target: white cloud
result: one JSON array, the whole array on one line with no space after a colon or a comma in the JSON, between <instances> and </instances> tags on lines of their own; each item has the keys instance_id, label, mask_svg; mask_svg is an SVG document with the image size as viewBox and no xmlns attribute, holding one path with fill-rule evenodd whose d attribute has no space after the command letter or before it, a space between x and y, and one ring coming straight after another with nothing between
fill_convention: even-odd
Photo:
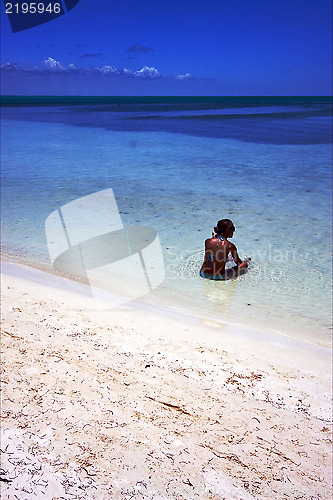
<instances>
[{"instance_id":1,"label":"white cloud","mask_svg":"<svg viewBox=\"0 0 333 500\"><path fill-rule=\"evenodd\" d=\"M68 71L68 70L87 73L91 72L95 72L99 73L103 75L122 75L142 78L147 79L153 79L161 77L162 75L156 68L152 67L145 66L141 69L137 71L133 71L125 68L124 69L120 69L114 66L108 65L104 66L100 68L94 67L76 68L72 63L67 67L62 66L60 62L51 57L43 61L48 70L55 71L60 71L64 72Z\"/></svg>"},{"instance_id":2,"label":"white cloud","mask_svg":"<svg viewBox=\"0 0 333 500\"><path fill-rule=\"evenodd\" d=\"M176 79L180 80L184 80L192 78L192 75L188 73L184 74L182 74L176 75Z\"/></svg>"},{"instance_id":3,"label":"white cloud","mask_svg":"<svg viewBox=\"0 0 333 500\"><path fill-rule=\"evenodd\" d=\"M9 63L6 63L1 66L1 70L7 72L12 72L19 71L20 67L18 65Z\"/></svg>"},{"instance_id":4,"label":"white cloud","mask_svg":"<svg viewBox=\"0 0 333 500\"><path fill-rule=\"evenodd\" d=\"M51 57L50 57L46 60L44 60L44 64L49 68L47 69L56 70L63 70L64 68L60 63Z\"/></svg>"},{"instance_id":5,"label":"white cloud","mask_svg":"<svg viewBox=\"0 0 333 500\"><path fill-rule=\"evenodd\" d=\"M119 69L113 66L111 66L107 65L99 69L100 72L105 75L110 74L119 74Z\"/></svg>"},{"instance_id":6,"label":"white cloud","mask_svg":"<svg viewBox=\"0 0 333 500\"><path fill-rule=\"evenodd\" d=\"M132 78L138 78L147 80L151 80L163 78L173 78L179 80L185 80L193 78L191 74L179 74L173 77L169 77L160 72L154 67L150 67L145 65L139 70L135 71L125 68L118 68L114 66L108 65L101 67L91 66L81 67L77 67L73 64L69 64L68 66L64 66L58 61L51 57L44 60L44 66L42 67L21 66L16 64L6 63L1 66L1 70L5 73L12 73L23 74L32 73L44 75L52 73L87 75L97 74L112 78L119 78L123 77Z\"/></svg>"},{"instance_id":7,"label":"white cloud","mask_svg":"<svg viewBox=\"0 0 333 500\"><path fill-rule=\"evenodd\" d=\"M135 76L145 78L157 78L161 76L161 74L157 69L153 67L149 67L145 65L142 69L133 73Z\"/></svg>"}]
</instances>

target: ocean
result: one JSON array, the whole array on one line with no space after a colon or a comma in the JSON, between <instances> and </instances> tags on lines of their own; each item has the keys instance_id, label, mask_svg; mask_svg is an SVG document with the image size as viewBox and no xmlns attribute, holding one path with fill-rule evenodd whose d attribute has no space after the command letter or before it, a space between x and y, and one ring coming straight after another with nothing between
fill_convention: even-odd
<instances>
[{"instance_id":1,"label":"ocean","mask_svg":"<svg viewBox=\"0 0 333 500\"><path fill-rule=\"evenodd\" d=\"M171 313L191 315L221 324L230 323L263 332L267 331L326 346L331 344L332 152L332 100L328 98L192 97L133 98L53 97L3 97L1 114L2 154L2 253L30 265L52 271L45 234L45 219L54 211L71 201L112 187L124 226L148 226L157 230L164 258L165 279L159 286L141 299L146 305L161 306ZM220 218L230 218L237 227L233 239L241 256L253 258L247 274L229 282L216 282L199 278L205 239L209 237Z\"/></svg>"}]
</instances>

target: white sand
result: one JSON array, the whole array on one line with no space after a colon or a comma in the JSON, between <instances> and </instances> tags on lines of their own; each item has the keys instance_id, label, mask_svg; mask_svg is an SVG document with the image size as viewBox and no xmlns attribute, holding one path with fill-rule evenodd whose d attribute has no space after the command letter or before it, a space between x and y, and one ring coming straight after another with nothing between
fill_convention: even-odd
<instances>
[{"instance_id":1,"label":"white sand","mask_svg":"<svg viewBox=\"0 0 333 500\"><path fill-rule=\"evenodd\" d=\"M85 293L86 288L12 263L2 276L2 430L1 499L128 499L132 498L219 499L331 499L332 426L331 421L331 363L329 350L269 335L265 336L197 318L180 318L133 304L106 312L94 310Z\"/></svg>"}]
</instances>

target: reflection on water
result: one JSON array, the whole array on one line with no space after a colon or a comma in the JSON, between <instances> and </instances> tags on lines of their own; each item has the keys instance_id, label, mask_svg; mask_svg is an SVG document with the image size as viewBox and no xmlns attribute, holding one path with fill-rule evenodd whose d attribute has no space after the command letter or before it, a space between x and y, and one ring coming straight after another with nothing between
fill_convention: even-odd
<instances>
[{"instance_id":1,"label":"reflection on water","mask_svg":"<svg viewBox=\"0 0 333 500\"><path fill-rule=\"evenodd\" d=\"M221 315L229 315L231 311L232 301L233 301L235 292L237 286L236 279L223 282L215 282L211 283L211 280L207 280L203 279L203 294L211 304L212 310Z\"/></svg>"}]
</instances>

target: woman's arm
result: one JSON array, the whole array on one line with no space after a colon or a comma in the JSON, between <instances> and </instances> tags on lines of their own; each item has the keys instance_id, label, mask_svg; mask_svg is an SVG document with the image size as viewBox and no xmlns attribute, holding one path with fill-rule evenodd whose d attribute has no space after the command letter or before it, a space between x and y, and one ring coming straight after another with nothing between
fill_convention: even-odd
<instances>
[{"instance_id":1,"label":"woman's arm","mask_svg":"<svg viewBox=\"0 0 333 500\"><path fill-rule=\"evenodd\" d=\"M234 261L236 264L238 266L243 268L244 267L248 267L248 263L246 261L242 261L239 256L237 250L236 246L232 243L230 242L231 247L230 251Z\"/></svg>"}]
</instances>

